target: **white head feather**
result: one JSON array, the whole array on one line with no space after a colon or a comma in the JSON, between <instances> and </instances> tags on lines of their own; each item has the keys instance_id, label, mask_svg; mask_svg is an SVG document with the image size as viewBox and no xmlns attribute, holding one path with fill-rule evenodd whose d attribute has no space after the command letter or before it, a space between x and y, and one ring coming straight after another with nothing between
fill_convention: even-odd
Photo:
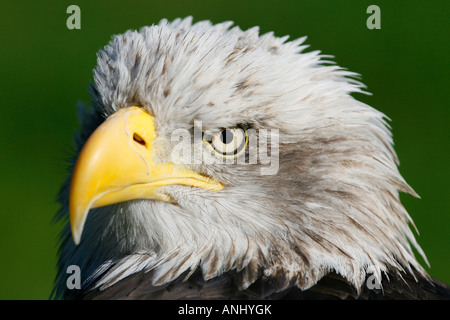
<instances>
[{"instance_id":1,"label":"white head feather","mask_svg":"<svg viewBox=\"0 0 450 320\"><path fill-rule=\"evenodd\" d=\"M247 122L254 129L279 129L279 172L272 176L260 176L260 165L192 165L195 169L225 183L226 189L215 193L179 186L167 187L165 191L178 201L178 205L144 200L134 201L92 210L86 224L81 244L76 248L67 235L63 242L60 264L61 273L70 264L80 265L84 278L97 282L97 286L108 286L139 270L155 270L154 285L167 283L186 271L201 268L206 280L231 270L242 271L240 287L245 288L262 275L269 278L284 275L280 290L293 280L302 289L309 288L328 272L335 271L359 289L366 277L366 270L372 265L381 272L391 270L426 273L415 258L410 243L425 257L408 225L412 222L399 199L398 190L416 195L398 172L390 133L382 113L354 99L350 94L362 91L363 85L354 79L356 75L329 62L318 52L305 52L304 38L289 42L270 33L260 36L256 27L244 32L230 22L214 25L207 21L192 24L191 17L169 23L165 19L156 25L116 36L99 54L92 87L93 109L81 115L83 128L77 138L78 151L90 134L107 116L124 107L140 105L154 115L158 136L167 153L161 157L167 159L171 149L170 133L179 128L192 129L195 120L201 121L204 128L230 127ZM68 183L61 192L62 215L67 215ZM64 291L65 282L60 277L59 292Z\"/></svg>"}]
</instances>

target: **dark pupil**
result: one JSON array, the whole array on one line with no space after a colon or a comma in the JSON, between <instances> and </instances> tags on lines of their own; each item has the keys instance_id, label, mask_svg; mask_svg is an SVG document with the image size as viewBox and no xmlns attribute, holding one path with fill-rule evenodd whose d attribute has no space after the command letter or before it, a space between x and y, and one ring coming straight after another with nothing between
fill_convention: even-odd
<instances>
[{"instance_id":1,"label":"dark pupil","mask_svg":"<svg viewBox=\"0 0 450 320\"><path fill-rule=\"evenodd\" d=\"M229 144L233 139L233 133L229 130L223 130L221 133L221 141L225 144Z\"/></svg>"}]
</instances>

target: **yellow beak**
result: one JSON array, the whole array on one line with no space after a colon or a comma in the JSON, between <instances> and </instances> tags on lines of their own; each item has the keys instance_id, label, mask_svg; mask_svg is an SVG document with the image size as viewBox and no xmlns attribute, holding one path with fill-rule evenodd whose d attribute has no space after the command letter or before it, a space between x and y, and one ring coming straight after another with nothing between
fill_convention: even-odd
<instances>
[{"instance_id":1,"label":"yellow beak","mask_svg":"<svg viewBox=\"0 0 450 320\"><path fill-rule=\"evenodd\" d=\"M109 117L94 131L85 144L77 160L73 174L71 184L69 205L70 219L73 240L75 244L79 244L86 219L90 209L135 199L151 199L170 202L171 198L167 195L159 192L161 187L171 185L182 185L202 188L214 191L223 189L223 185L219 182L174 163L158 161L155 157L156 153L153 144L155 137L155 129L153 117L143 109L138 107L130 107L119 110Z\"/></svg>"}]
</instances>

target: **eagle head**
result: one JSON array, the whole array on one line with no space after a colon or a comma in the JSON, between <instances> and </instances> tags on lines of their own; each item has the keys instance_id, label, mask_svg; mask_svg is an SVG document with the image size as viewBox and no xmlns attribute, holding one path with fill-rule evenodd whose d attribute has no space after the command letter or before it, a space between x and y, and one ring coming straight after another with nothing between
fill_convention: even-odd
<instances>
[{"instance_id":1,"label":"eagle head","mask_svg":"<svg viewBox=\"0 0 450 320\"><path fill-rule=\"evenodd\" d=\"M244 292L258 281L269 282L274 293L291 288L306 291L331 272L344 280L359 294L370 270L380 282L384 274L409 274L429 277L413 255L412 246L426 259L409 227L412 221L399 199L399 191L416 195L399 173L391 134L384 114L353 98L352 93L364 93L364 85L357 80L357 75L336 65L318 51L306 52L305 37L291 42L270 33L259 35L258 27L244 31L228 22L213 25L209 20L193 24L191 17L158 24L115 36L99 53L90 90L92 109L79 108L82 129L75 135L75 151L69 177L60 192L61 209L58 215L69 219L62 233L58 278L55 289L55 296L66 297L77 295L66 287L67 266L78 265L81 271L82 287L78 292L102 292L138 274L145 279L146 289L162 288L177 281L187 281L194 276L205 284L231 276L230 288L235 292Z\"/></svg>"}]
</instances>

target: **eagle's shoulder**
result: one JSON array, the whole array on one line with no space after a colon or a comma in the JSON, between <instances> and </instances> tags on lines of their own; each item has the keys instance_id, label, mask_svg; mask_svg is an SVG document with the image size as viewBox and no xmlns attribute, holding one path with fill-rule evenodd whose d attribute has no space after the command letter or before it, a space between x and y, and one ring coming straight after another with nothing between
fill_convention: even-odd
<instances>
[{"instance_id":1,"label":"eagle's shoulder","mask_svg":"<svg viewBox=\"0 0 450 320\"><path fill-rule=\"evenodd\" d=\"M153 299L171 300L178 299L259 299L286 299L293 300L336 299L351 300L355 299L368 300L431 300L450 299L450 286L436 279L426 279L419 275L400 274L392 272L383 275L381 286L370 287L366 282L359 293L349 282L335 272L331 272L326 275L315 285L307 290L301 290L294 284L285 289L278 291L277 284L273 280L261 277L246 289L239 290L238 285L240 276L238 272L229 272L209 280L204 280L200 271L196 271L187 278L185 273L170 283L160 286L152 285L153 272L140 271L123 279L112 286L102 290L98 289L94 285L81 292L78 298L85 299Z\"/></svg>"}]
</instances>

